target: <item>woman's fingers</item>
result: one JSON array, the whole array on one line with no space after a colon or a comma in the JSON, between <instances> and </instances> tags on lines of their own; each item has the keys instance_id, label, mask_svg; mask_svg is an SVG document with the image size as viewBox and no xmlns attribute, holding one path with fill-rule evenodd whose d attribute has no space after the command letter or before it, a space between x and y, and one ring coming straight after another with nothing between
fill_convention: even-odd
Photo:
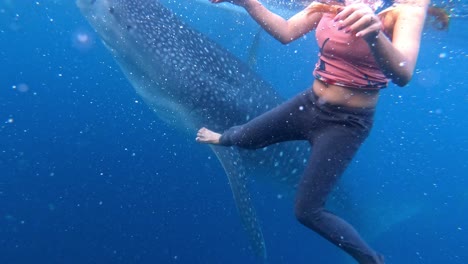
<instances>
[{"instance_id":1,"label":"woman's fingers","mask_svg":"<svg viewBox=\"0 0 468 264\"><path fill-rule=\"evenodd\" d=\"M349 26L353 23L360 19L362 16L369 15L375 15L371 8L368 6L364 4L351 4L353 5L346 6L341 12L337 14L334 20L337 21L341 21L343 22L345 26Z\"/></svg>"},{"instance_id":2,"label":"woman's fingers","mask_svg":"<svg viewBox=\"0 0 468 264\"><path fill-rule=\"evenodd\" d=\"M380 27L380 20L375 15L367 14L362 16L357 19L348 27L350 32L357 32L362 31L368 29L375 29L375 27L374 26L378 24L378 27Z\"/></svg>"},{"instance_id":3,"label":"woman's fingers","mask_svg":"<svg viewBox=\"0 0 468 264\"><path fill-rule=\"evenodd\" d=\"M371 37L375 38L376 37L377 37L380 32L381 28L381 23L379 22L380 23L375 23L370 26L364 28L364 29L357 31L356 36L357 37L362 37L370 40Z\"/></svg>"},{"instance_id":4,"label":"woman's fingers","mask_svg":"<svg viewBox=\"0 0 468 264\"><path fill-rule=\"evenodd\" d=\"M354 4L346 7L335 17L335 21L339 22L338 29L343 30L348 33L349 32L356 33L356 36L363 37L368 35L373 34L377 35L380 30L381 26L381 22L377 15L373 12L371 8L366 5L362 4Z\"/></svg>"},{"instance_id":5,"label":"woman's fingers","mask_svg":"<svg viewBox=\"0 0 468 264\"><path fill-rule=\"evenodd\" d=\"M340 8L342 9L338 11L340 12L335 16L334 20L336 21L340 21L344 20L357 10L358 8L356 4L351 5L347 6Z\"/></svg>"},{"instance_id":6,"label":"woman's fingers","mask_svg":"<svg viewBox=\"0 0 468 264\"><path fill-rule=\"evenodd\" d=\"M360 11L355 11L353 12L342 19L341 18L338 22L339 26L337 27L341 30L342 29L352 30L356 28L355 24L361 17L363 15L358 12Z\"/></svg>"}]
</instances>

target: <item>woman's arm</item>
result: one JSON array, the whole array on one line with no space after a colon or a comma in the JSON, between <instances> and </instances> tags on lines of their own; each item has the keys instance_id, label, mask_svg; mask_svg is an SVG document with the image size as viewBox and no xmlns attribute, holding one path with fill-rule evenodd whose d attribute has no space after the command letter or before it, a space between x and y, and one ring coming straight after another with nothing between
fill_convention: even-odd
<instances>
[{"instance_id":1,"label":"woman's arm","mask_svg":"<svg viewBox=\"0 0 468 264\"><path fill-rule=\"evenodd\" d=\"M393 30L393 37L390 41L381 30L381 23L375 14L369 12L369 10L364 10L362 6L350 5L337 15L336 18L344 29L355 34L359 37L363 37L367 41L376 60L384 74L400 87L405 86L411 79L415 68L420 46L421 34L425 20L427 8L429 0L420 0L418 4L398 4L398 13Z\"/></svg>"},{"instance_id":2,"label":"woman's arm","mask_svg":"<svg viewBox=\"0 0 468 264\"><path fill-rule=\"evenodd\" d=\"M266 31L277 40L284 44L290 43L311 31L315 29L323 14L318 12L308 15L307 8L287 20L276 14L271 12L258 1L256 0L212 0L213 3L229 2L240 6L244 7L253 19Z\"/></svg>"},{"instance_id":3,"label":"woman's arm","mask_svg":"<svg viewBox=\"0 0 468 264\"><path fill-rule=\"evenodd\" d=\"M378 38L370 41L370 47L380 66L384 73L396 84L401 87L405 86L412 78L416 64L419 51L422 31L424 26L428 1L424 0L425 4L422 6L417 6L413 4L407 4L399 6L400 11L394 26L393 33L392 42L389 41L384 34L380 33Z\"/></svg>"}]
</instances>

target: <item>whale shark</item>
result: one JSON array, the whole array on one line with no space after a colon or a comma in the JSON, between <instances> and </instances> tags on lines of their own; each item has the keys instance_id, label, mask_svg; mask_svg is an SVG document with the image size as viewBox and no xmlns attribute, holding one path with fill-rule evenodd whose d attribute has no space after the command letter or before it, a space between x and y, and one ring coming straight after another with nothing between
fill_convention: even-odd
<instances>
[{"instance_id":1,"label":"whale shark","mask_svg":"<svg viewBox=\"0 0 468 264\"><path fill-rule=\"evenodd\" d=\"M225 49L188 25L157 0L77 0L76 2L81 12L98 34L135 90L152 110L164 121L193 136L198 128L205 126L221 132L234 125L242 124L285 101L270 84L261 78L245 64ZM266 258L265 243L249 189L249 176L263 175L293 188L298 181L311 148L306 142L290 142L270 146L254 151L228 147L210 146L223 167L226 174L243 227L248 235L251 247L258 257Z\"/></svg>"}]
</instances>

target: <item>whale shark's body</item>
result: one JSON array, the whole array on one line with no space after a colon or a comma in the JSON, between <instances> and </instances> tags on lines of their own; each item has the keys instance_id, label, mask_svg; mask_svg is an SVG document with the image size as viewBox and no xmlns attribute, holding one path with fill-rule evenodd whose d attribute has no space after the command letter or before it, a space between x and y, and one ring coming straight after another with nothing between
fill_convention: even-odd
<instances>
[{"instance_id":1,"label":"whale shark's body","mask_svg":"<svg viewBox=\"0 0 468 264\"><path fill-rule=\"evenodd\" d=\"M144 100L163 120L180 128L194 137L197 128L205 126L216 131L222 131L234 125L241 124L278 105L283 100L271 86L260 78L244 64L224 49L200 33L190 28L157 0L78 0L77 3L83 14L98 33L137 92ZM244 226L248 233L254 250L261 256L265 256L265 245L248 190L246 176L263 174L294 188L303 169L309 150L308 143L290 142L274 145L257 151L212 146L226 173Z\"/></svg>"}]
</instances>

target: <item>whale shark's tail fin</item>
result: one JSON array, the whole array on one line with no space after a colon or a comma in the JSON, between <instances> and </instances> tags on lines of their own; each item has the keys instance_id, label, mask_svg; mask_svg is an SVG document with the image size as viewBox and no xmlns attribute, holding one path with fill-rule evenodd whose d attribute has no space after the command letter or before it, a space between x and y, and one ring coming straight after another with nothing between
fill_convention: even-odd
<instances>
[{"instance_id":1,"label":"whale shark's tail fin","mask_svg":"<svg viewBox=\"0 0 468 264\"><path fill-rule=\"evenodd\" d=\"M234 198L236 206L240 216L243 227L249 237L252 249L259 258L266 259L266 249L262 231L257 219L256 214L247 185L247 181L246 172L238 151L232 147L210 146L215 153L222 165L227 175Z\"/></svg>"}]
</instances>

